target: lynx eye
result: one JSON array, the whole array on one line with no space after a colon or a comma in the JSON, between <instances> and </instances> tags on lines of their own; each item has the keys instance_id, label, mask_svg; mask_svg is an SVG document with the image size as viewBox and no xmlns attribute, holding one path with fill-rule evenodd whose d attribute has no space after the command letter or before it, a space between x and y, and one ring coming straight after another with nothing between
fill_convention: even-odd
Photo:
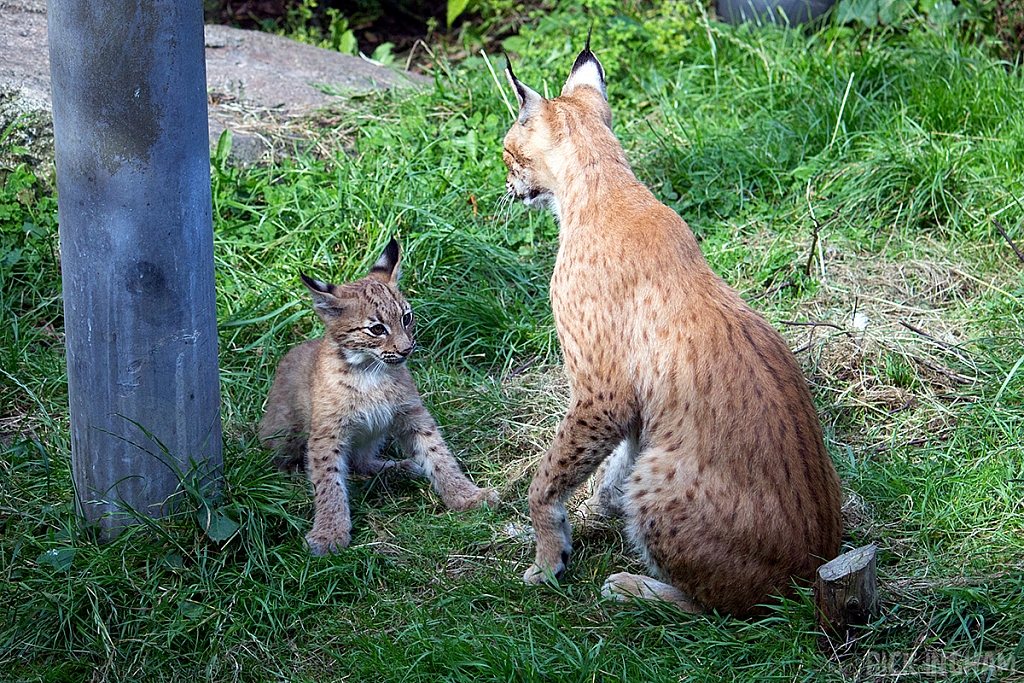
<instances>
[{"instance_id":1,"label":"lynx eye","mask_svg":"<svg viewBox=\"0 0 1024 683\"><path fill-rule=\"evenodd\" d=\"M412 323L413 317L412 312L408 311L404 313L402 319L402 323L404 327L409 327Z\"/></svg>"},{"instance_id":2,"label":"lynx eye","mask_svg":"<svg viewBox=\"0 0 1024 683\"><path fill-rule=\"evenodd\" d=\"M375 336L385 336L387 333L387 328L383 325L379 323L369 326L368 331Z\"/></svg>"}]
</instances>

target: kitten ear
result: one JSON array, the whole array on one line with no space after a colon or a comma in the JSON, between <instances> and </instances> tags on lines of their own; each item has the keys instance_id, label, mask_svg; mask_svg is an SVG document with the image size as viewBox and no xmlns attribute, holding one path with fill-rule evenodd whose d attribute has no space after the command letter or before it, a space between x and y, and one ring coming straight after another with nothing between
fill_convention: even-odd
<instances>
[{"instance_id":1,"label":"kitten ear","mask_svg":"<svg viewBox=\"0 0 1024 683\"><path fill-rule=\"evenodd\" d=\"M368 275L382 279L392 284L396 284L401 274L401 250L399 244L395 238L392 238L386 246L382 253L374 265L370 270Z\"/></svg>"},{"instance_id":2,"label":"kitten ear","mask_svg":"<svg viewBox=\"0 0 1024 683\"><path fill-rule=\"evenodd\" d=\"M602 66L594 53L590 50L590 33L588 33L586 45L576 58L568 78L561 91L561 95L567 95L580 86L589 86L598 90L607 101L607 93L605 81L605 74Z\"/></svg>"},{"instance_id":3,"label":"kitten ear","mask_svg":"<svg viewBox=\"0 0 1024 683\"><path fill-rule=\"evenodd\" d=\"M323 318L330 318L339 316L342 312L343 308L341 300L334 296L335 286L309 277L301 272L300 277L311 293L314 301L314 309L317 314Z\"/></svg>"},{"instance_id":4,"label":"kitten ear","mask_svg":"<svg viewBox=\"0 0 1024 683\"><path fill-rule=\"evenodd\" d=\"M513 73L510 61L506 53L506 66L505 73L516 96L519 107L518 123L523 124L540 108L544 98L538 93L518 80Z\"/></svg>"}]
</instances>

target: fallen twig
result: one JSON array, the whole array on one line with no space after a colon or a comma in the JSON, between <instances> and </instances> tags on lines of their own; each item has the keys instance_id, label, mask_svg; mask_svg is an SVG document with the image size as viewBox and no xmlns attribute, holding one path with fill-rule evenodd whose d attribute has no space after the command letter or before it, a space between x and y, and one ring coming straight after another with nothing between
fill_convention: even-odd
<instances>
[{"instance_id":1,"label":"fallen twig","mask_svg":"<svg viewBox=\"0 0 1024 683\"><path fill-rule=\"evenodd\" d=\"M971 359L965 353L956 347L940 340L918 328L904 321L899 321L899 324L912 332L921 336L929 340L957 356L963 360L968 361Z\"/></svg>"},{"instance_id":2,"label":"fallen twig","mask_svg":"<svg viewBox=\"0 0 1024 683\"><path fill-rule=\"evenodd\" d=\"M888 414L891 415L901 412L909 408L915 401L915 397L911 396L905 403L898 407L888 411Z\"/></svg>"},{"instance_id":3,"label":"fallen twig","mask_svg":"<svg viewBox=\"0 0 1024 683\"><path fill-rule=\"evenodd\" d=\"M503 383L507 380L512 378L522 373L536 363L540 358L540 356L534 356L534 357L520 365L503 376L499 382L499 383Z\"/></svg>"},{"instance_id":4,"label":"fallen twig","mask_svg":"<svg viewBox=\"0 0 1024 683\"><path fill-rule=\"evenodd\" d=\"M783 320L779 323L790 326L813 327L829 327L840 331L845 332L843 328L833 323L821 322L812 322L790 321Z\"/></svg>"},{"instance_id":5,"label":"fallen twig","mask_svg":"<svg viewBox=\"0 0 1024 683\"><path fill-rule=\"evenodd\" d=\"M781 284L768 290L752 296L746 299L748 303L767 296L794 285L794 282L787 280Z\"/></svg>"},{"instance_id":6,"label":"fallen twig","mask_svg":"<svg viewBox=\"0 0 1024 683\"><path fill-rule=\"evenodd\" d=\"M1011 239L999 222L993 218L992 221L996 228L1016 254L1019 259L1024 263L1024 254Z\"/></svg>"}]
</instances>

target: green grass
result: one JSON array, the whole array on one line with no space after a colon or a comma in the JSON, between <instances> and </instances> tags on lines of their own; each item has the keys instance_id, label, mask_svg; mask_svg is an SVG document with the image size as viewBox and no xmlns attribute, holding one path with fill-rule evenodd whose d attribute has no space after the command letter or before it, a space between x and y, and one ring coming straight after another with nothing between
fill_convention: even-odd
<instances>
[{"instance_id":1,"label":"green grass","mask_svg":"<svg viewBox=\"0 0 1024 683\"><path fill-rule=\"evenodd\" d=\"M516 531L529 523L524 496L533 464L552 436L567 396L546 296L558 235L552 217L505 205L500 147L510 116L485 63L478 57L440 68L431 87L354 99L333 115L338 135L320 141L329 152L242 170L215 159L213 181L225 451L225 489L215 505L239 526L228 540L214 542L201 531L194 499L176 516L97 545L73 514L54 201L50 192L23 172L5 175L0 196L3 247L23 246L0 271L0 680L557 680L931 680L937 672L959 680L1022 680L1024 644L1024 267L991 222L995 219L1024 246L1024 91L1019 72L920 24L870 34L829 27L815 34L725 28L690 13L621 17L610 3L595 26L594 45L608 70L615 127L639 176L690 221L711 264L785 334L806 371L846 493L846 546L878 543L882 615L852 647L820 648L808 596L784 603L762 620L680 616L661 606L605 603L597 591L607 573L638 567L618 528L576 528L577 551L564 586L530 590L519 581L533 549ZM313 510L305 481L274 471L253 435L276 362L290 345L319 332L298 272L337 282L362 275L392 233L405 247L403 286L417 312L420 349L411 364L424 396L465 468L477 482L499 487L504 503L496 510L450 514L423 483L387 476L353 485L353 546L337 557L310 558L301 545ZM565 11L546 17L511 42L518 76L541 91L557 92L592 18Z\"/></svg>"}]
</instances>

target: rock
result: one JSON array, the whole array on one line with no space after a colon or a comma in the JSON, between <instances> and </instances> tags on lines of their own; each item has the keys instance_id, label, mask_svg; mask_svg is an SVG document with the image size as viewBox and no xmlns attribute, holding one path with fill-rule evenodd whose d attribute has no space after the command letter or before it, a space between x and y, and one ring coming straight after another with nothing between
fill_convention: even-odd
<instances>
[{"instance_id":1,"label":"rock","mask_svg":"<svg viewBox=\"0 0 1024 683\"><path fill-rule=\"evenodd\" d=\"M0 168L26 162L43 176L48 178L53 172L53 143L50 92L49 59L47 41L45 0L22 0L11 2L0 1L0 142Z\"/></svg>"},{"instance_id":2,"label":"rock","mask_svg":"<svg viewBox=\"0 0 1024 683\"><path fill-rule=\"evenodd\" d=\"M383 67L359 58L305 44L271 34L212 25L205 28L210 143L213 150L223 130L231 129L233 142L230 162L239 165L251 164L283 147L294 145L304 127L289 125L321 109L344 102L344 95L425 83L426 77ZM0 136L7 132L0 158L0 168L21 162L27 162L41 177L50 178L53 172L53 143L48 44L45 0L0 0Z\"/></svg>"},{"instance_id":3,"label":"rock","mask_svg":"<svg viewBox=\"0 0 1024 683\"><path fill-rule=\"evenodd\" d=\"M26 162L40 177L49 178L53 173L53 129L50 105L49 90L0 82L0 169Z\"/></svg>"},{"instance_id":4,"label":"rock","mask_svg":"<svg viewBox=\"0 0 1024 683\"><path fill-rule=\"evenodd\" d=\"M241 165L252 163L282 143L294 143L303 136L287 124L340 101L339 95L329 93L360 93L427 82L426 77L383 67L353 56L300 43L277 35L209 24L205 29L207 77L207 86L210 97L210 135L212 148L225 128L231 129L233 142L230 161Z\"/></svg>"},{"instance_id":5,"label":"rock","mask_svg":"<svg viewBox=\"0 0 1024 683\"><path fill-rule=\"evenodd\" d=\"M334 90L353 92L365 92L425 81L424 77L391 70L353 56L296 42L278 35L237 29L225 26L209 25L205 30L208 91L212 93L228 94L253 106L296 114L323 107L337 101L337 96L326 93L324 87Z\"/></svg>"}]
</instances>

